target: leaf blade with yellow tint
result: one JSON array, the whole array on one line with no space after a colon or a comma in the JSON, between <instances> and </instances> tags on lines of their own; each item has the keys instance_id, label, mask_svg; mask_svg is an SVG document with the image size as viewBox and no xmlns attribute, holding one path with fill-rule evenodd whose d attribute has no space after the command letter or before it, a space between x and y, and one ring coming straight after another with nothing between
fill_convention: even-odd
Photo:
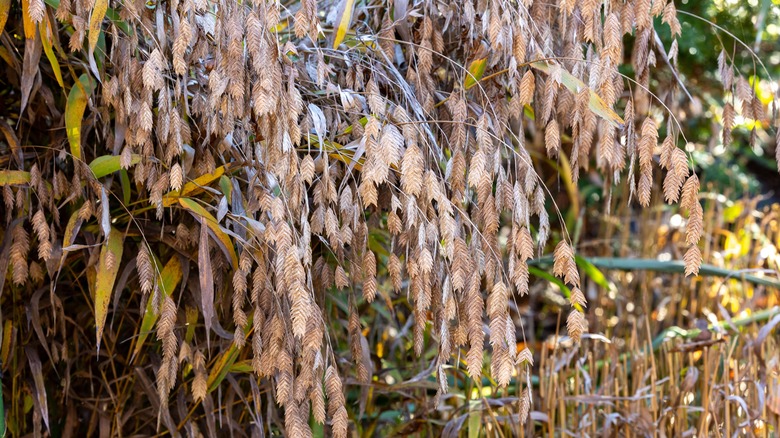
<instances>
[{"instance_id":1,"label":"leaf blade with yellow tint","mask_svg":"<svg viewBox=\"0 0 780 438\"><path fill-rule=\"evenodd\" d=\"M199 278L201 293L201 307L204 319L206 331L207 345L210 345L210 335L212 322L214 315L214 285L210 254L209 253L209 244L207 227L200 226L200 241L198 251L198 262Z\"/></svg>"},{"instance_id":2,"label":"leaf blade with yellow tint","mask_svg":"<svg viewBox=\"0 0 780 438\"><path fill-rule=\"evenodd\" d=\"M0 34L2 34L9 15L11 2L10 0L0 0Z\"/></svg>"},{"instance_id":3,"label":"leaf blade with yellow tint","mask_svg":"<svg viewBox=\"0 0 780 438\"><path fill-rule=\"evenodd\" d=\"M469 89L475 85L480 81L484 74L486 68L487 62L487 58L481 58L471 62L469 66L468 71L464 80L464 88Z\"/></svg>"},{"instance_id":4,"label":"leaf blade with yellow tint","mask_svg":"<svg viewBox=\"0 0 780 438\"><path fill-rule=\"evenodd\" d=\"M51 24L47 14L44 14L44 17L39 26L40 35L44 51L52 67L56 79L59 86L63 89L65 88L59 63L54 53L51 39L52 35Z\"/></svg>"},{"instance_id":5,"label":"leaf blade with yellow tint","mask_svg":"<svg viewBox=\"0 0 780 438\"><path fill-rule=\"evenodd\" d=\"M234 371L233 366L238 357L240 350L234 341L230 346L217 360L212 368L207 381L208 392L213 392L226 377L228 373ZM252 322L253 315L250 314L248 322L244 329L245 336L248 336L252 330L253 325Z\"/></svg>"},{"instance_id":6,"label":"leaf blade with yellow tint","mask_svg":"<svg viewBox=\"0 0 780 438\"><path fill-rule=\"evenodd\" d=\"M157 282L162 299L169 296L179 283L183 276L181 262L176 254L171 257L162 270L160 270L161 264L159 260L152 254L152 258L155 265L155 272L160 272ZM151 332L158 318L159 310L152 309L153 301L151 298L147 300L146 308L134 349L133 358L139 353L146 339Z\"/></svg>"},{"instance_id":7,"label":"leaf blade with yellow tint","mask_svg":"<svg viewBox=\"0 0 780 438\"><path fill-rule=\"evenodd\" d=\"M35 24L32 20L29 13L30 5L30 0L21 0L22 5L23 27L24 34L26 39L35 39Z\"/></svg>"},{"instance_id":8,"label":"leaf blade with yellow tint","mask_svg":"<svg viewBox=\"0 0 780 438\"><path fill-rule=\"evenodd\" d=\"M29 172L24 171L12 170L4 170L0 172L0 186L11 185L18 185L27 184L31 181L31 176Z\"/></svg>"},{"instance_id":9,"label":"leaf blade with yellow tint","mask_svg":"<svg viewBox=\"0 0 780 438\"><path fill-rule=\"evenodd\" d=\"M233 269L238 268L238 258L236 254L235 249L228 235L222 230L214 216L196 201L191 198L179 198L178 200L181 206L188 210L198 219L203 223L204 220L206 225L210 228L217 238L217 242L230 258Z\"/></svg>"},{"instance_id":10,"label":"leaf blade with yellow tint","mask_svg":"<svg viewBox=\"0 0 780 438\"><path fill-rule=\"evenodd\" d=\"M108 0L96 0L94 7L91 13L89 22L88 45L88 50L89 64L91 69L97 78L99 78L96 65L95 66L94 52L97 45L101 30L102 21L104 20L108 7Z\"/></svg>"},{"instance_id":11,"label":"leaf blade with yellow tint","mask_svg":"<svg viewBox=\"0 0 780 438\"><path fill-rule=\"evenodd\" d=\"M172 191L164 195L163 200L163 205L167 207L176 203L178 198L198 194L206 186L218 179L232 168L230 163L219 167L212 172L202 175L187 183L182 187L181 191Z\"/></svg>"},{"instance_id":12,"label":"leaf blade with yellow tint","mask_svg":"<svg viewBox=\"0 0 780 438\"><path fill-rule=\"evenodd\" d=\"M122 233L115 228L111 228L106 244L102 246L98 265L95 283L95 312L97 343L97 351L99 352L109 304L120 265L123 249L124 237Z\"/></svg>"},{"instance_id":13,"label":"leaf blade with yellow tint","mask_svg":"<svg viewBox=\"0 0 780 438\"><path fill-rule=\"evenodd\" d=\"M591 110L614 126L619 127L623 125L624 121L615 111L608 107L602 98L585 84L566 70L560 67L561 79L562 84L573 93L578 93L583 89L588 88L590 93L589 106ZM533 67L545 73L550 74L551 68L549 64L543 61L537 61L530 64Z\"/></svg>"},{"instance_id":14,"label":"leaf blade with yellow tint","mask_svg":"<svg viewBox=\"0 0 780 438\"><path fill-rule=\"evenodd\" d=\"M340 12L341 12L333 43L333 48L337 49L344 40L350 27L354 6L354 0L342 0L342 3L340 7Z\"/></svg>"},{"instance_id":15,"label":"leaf blade with yellow tint","mask_svg":"<svg viewBox=\"0 0 780 438\"><path fill-rule=\"evenodd\" d=\"M69 93L65 109L65 119L66 131L70 147L71 153L74 159L82 160L81 135L81 128L83 116L86 109L88 95L91 94L93 87L92 81L87 74L83 74L79 77L79 81L74 84Z\"/></svg>"}]
</instances>

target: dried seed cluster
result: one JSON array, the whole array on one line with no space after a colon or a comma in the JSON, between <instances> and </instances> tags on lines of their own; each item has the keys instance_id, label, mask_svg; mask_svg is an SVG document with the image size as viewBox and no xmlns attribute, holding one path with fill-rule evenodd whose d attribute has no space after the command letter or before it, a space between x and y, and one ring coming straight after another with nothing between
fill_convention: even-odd
<instances>
[{"instance_id":1,"label":"dried seed cluster","mask_svg":"<svg viewBox=\"0 0 780 438\"><path fill-rule=\"evenodd\" d=\"M418 356L433 338L438 344L439 394L447 392L446 366L461 351L471 378L482 376L486 334L492 352L489 371L501 387L534 364L531 350L517 351L516 324L508 303L529 292L529 260L551 249L550 199L540 174L539 152L568 165L574 183L594 165L611 186L625 177L641 206L650 205L658 163L664 171L663 198L687 210L685 274L697 274L701 261L702 208L698 198L699 182L685 151L678 146L679 128L671 119L665 123L666 137L659 146L659 104L649 92L651 68L658 62L652 20L658 16L676 38L681 32L672 0L607 0L422 2L417 13L404 16L399 8L371 7L346 12L360 17L363 28L334 51L316 0L303 0L293 12L276 1L170 0L149 8L144 1L61 0L55 12L58 21L71 26L70 51L88 50L91 58L102 25L111 43L96 73L102 81L90 98L99 115L92 128L126 173L161 225L159 235L133 240L138 286L156 318L156 335L162 346L156 384L163 411L185 360L193 371L186 383L195 402L208 398L210 373L206 353L217 322L233 327L233 346L249 359L256 375L273 382L275 402L284 407L284 425L290 436L310 436L308 417L330 424L334 436L345 437L349 428L343 384L326 330L324 304L332 290L350 291L347 332L357 380L368 383L373 373L358 307L394 293L407 293L413 308L413 345ZM112 178L95 178L91 168L75 158L71 170L30 168L28 186L2 188L7 215L27 218L13 227L10 261L16 286L46 274L37 261L28 262L33 240L38 259L48 264L74 243L80 226L94 219L106 241L112 226ZM164 290L159 257L169 247L197 262L197 303L204 321L203 343L184 339L180 290ZM586 308L572 242L562 237L555 244L553 273L571 289L568 335L577 342L587 330ZM744 117L765 119L765 110L749 83L735 73L724 51L719 64L721 79L734 98L723 110L723 144L729 143L737 106ZM633 34L632 61L637 86L630 89L620 71L626 34ZM42 0L25 0L25 20L56 25ZM78 206L68 225L59 220L59 200ZM523 388L519 409L523 422L531 409L529 388ZM26 187L32 188L41 204L29 209ZM101 22L108 5L118 12L117 20ZM677 41L672 41L667 62L675 69ZM106 264L122 263L107 251Z\"/></svg>"}]
</instances>

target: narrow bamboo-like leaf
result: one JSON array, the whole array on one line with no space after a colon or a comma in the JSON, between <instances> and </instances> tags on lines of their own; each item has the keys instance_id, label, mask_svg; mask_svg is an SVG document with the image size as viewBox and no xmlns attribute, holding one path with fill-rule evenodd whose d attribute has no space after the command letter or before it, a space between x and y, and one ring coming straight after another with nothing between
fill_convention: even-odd
<instances>
[{"instance_id":1,"label":"narrow bamboo-like leaf","mask_svg":"<svg viewBox=\"0 0 780 438\"><path fill-rule=\"evenodd\" d=\"M361 172L365 159L361 153L357 154L357 151L335 142L325 139L323 139L322 145L328 153L329 157L341 161L347 165L349 170L354 169ZM308 138L312 145L320 145L319 141L316 135L312 135L310 134ZM355 159L356 154L357 156L357 162Z\"/></svg>"},{"instance_id":2,"label":"narrow bamboo-like leaf","mask_svg":"<svg viewBox=\"0 0 780 438\"><path fill-rule=\"evenodd\" d=\"M0 59L3 59L8 65L15 68L16 64L15 60L9 52L5 47L0 46Z\"/></svg>"},{"instance_id":3,"label":"narrow bamboo-like leaf","mask_svg":"<svg viewBox=\"0 0 780 438\"><path fill-rule=\"evenodd\" d=\"M38 355L36 347L29 345L25 347L25 354L27 358L29 366L29 370L33 378L34 396L40 410L40 412L47 429L49 429L50 424L47 393L46 390L45 382L42 371L42 363Z\"/></svg>"},{"instance_id":4,"label":"narrow bamboo-like leaf","mask_svg":"<svg viewBox=\"0 0 780 438\"><path fill-rule=\"evenodd\" d=\"M612 126L621 127L624 122L622 118L610 108L606 104L600 96L592 90L589 89L590 96L589 103L589 107L593 112L609 122ZM563 68L560 68L561 78L563 85L573 93L578 93L583 89L588 87L581 81ZM532 67L549 74L551 69L548 63L541 61L531 63Z\"/></svg>"},{"instance_id":5,"label":"narrow bamboo-like leaf","mask_svg":"<svg viewBox=\"0 0 780 438\"><path fill-rule=\"evenodd\" d=\"M108 196L108 192L105 186L101 186L101 206L100 213L101 211L100 225L104 236L108 236L111 231L111 225L110 210Z\"/></svg>"},{"instance_id":6,"label":"narrow bamboo-like leaf","mask_svg":"<svg viewBox=\"0 0 780 438\"><path fill-rule=\"evenodd\" d=\"M642 271L685 273L685 264L680 261L662 261L654 259L644 259L601 257L588 257L583 259L585 259L596 267L605 270ZM756 275L744 273L737 270L733 270L722 268L707 264L702 264L699 271L699 276L708 276L723 277L742 280L757 284L776 288L780 289L780 281L769 277L761 277ZM529 266L550 265L553 259L552 256L546 256L528 261Z\"/></svg>"},{"instance_id":7,"label":"narrow bamboo-like leaf","mask_svg":"<svg viewBox=\"0 0 780 438\"><path fill-rule=\"evenodd\" d=\"M25 171L11 170L2 170L0 173L0 186L11 185L17 185L26 184L30 182L31 177L30 173Z\"/></svg>"},{"instance_id":8,"label":"narrow bamboo-like leaf","mask_svg":"<svg viewBox=\"0 0 780 438\"><path fill-rule=\"evenodd\" d=\"M214 391L225 378L232 369L234 364L238 357L240 350L236 345L234 341L228 349L218 358L209 375L207 382L208 391L210 392ZM252 321L254 315L250 313L248 322L244 329L244 333L248 336L251 331L253 326Z\"/></svg>"},{"instance_id":9,"label":"narrow bamboo-like leaf","mask_svg":"<svg viewBox=\"0 0 780 438\"><path fill-rule=\"evenodd\" d=\"M65 230L62 243L63 249L63 257L65 256L65 252L69 251L68 247L72 245L75 239L76 234L78 234L82 221L79 217L80 211L76 210L70 217Z\"/></svg>"},{"instance_id":10,"label":"narrow bamboo-like leaf","mask_svg":"<svg viewBox=\"0 0 780 438\"><path fill-rule=\"evenodd\" d=\"M561 290L564 296L568 300L571 296L571 291L562 280L543 270L533 266L529 266L529 273L537 277L542 278L551 282L557 285ZM583 308L578 304L574 304L574 308L582 312Z\"/></svg>"},{"instance_id":11,"label":"narrow bamboo-like leaf","mask_svg":"<svg viewBox=\"0 0 780 438\"><path fill-rule=\"evenodd\" d=\"M97 351L99 352L103 332L108 309L116 278L121 262L123 250L124 237L122 233L115 228L111 228L106 244L101 249L99 263L97 269L95 287L95 312L97 343Z\"/></svg>"},{"instance_id":12,"label":"narrow bamboo-like leaf","mask_svg":"<svg viewBox=\"0 0 780 438\"><path fill-rule=\"evenodd\" d=\"M2 362L2 364L7 364L9 355L11 351L13 335L14 333L13 321L10 318L5 321L3 328L2 342L2 346L0 349L0 359Z\"/></svg>"},{"instance_id":13,"label":"narrow bamboo-like leaf","mask_svg":"<svg viewBox=\"0 0 780 438\"><path fill-rule=\"evenodd\" d=\"M217 168L213 172L199 176L199 177L185 184L180 191L172 191L164 195L163 200L163 206L170 206L177 202L177 199L181 197L194 195L203 191L203 187L207 186L219 178L231 169L231 165L229 164Z\"/></svg>"},{"instance_id":14,"label":"narrow bamboo-like leaf","mask_svg":"<svg viewBox=\"0 0 780 438\"><path fill-rule=\"evenodd\" d=\"M340 12L340 16L333 43L333 48L336 50L345 38L350 27L354 5L354 0L342 0L342 1L339 7Z\"/></svg>"},{"instance_id":15,"label":"narrow bamboo-like leaf","mask_svg":"<svg viewBox=\"0 0 780 438\"><path fill-rule=\"evenodd\" d=\"M95 77L99 79L99 76L95 62L94 53L101 31L102 22L105 17L108 7L108 0L96 0L90 16L88 38L88 55L90 67Z\"/></svg>"},{"instance_id":16,"label":"narrow bamboo-like leaf","mask_svg":"<svg viewBox=\"0 0 780 438\"><path fill-rule=\"evenodd\" d=\"M480 400L469 400L468 433L468 438L476 438L480 436L481 422L481 414L482 412L480 408L481 404Z\"/></svg>"},{"instance_id":17,"label":"narrow bamboo-like leaf","mask_svg":"<svg viewBox=\"0 0 780 438\"><path fill-rule=\"evenodd\" d=\"M207 345L210 345L210 336L212 321L214 314L214 284L209 251L209 241L207 228L201 221L199 246L198 253L198 264L200 288L201 302L202 311L206 330Z\"/></svg>"},{"instance_id":18,"label":"narrow bamboo-like leaf","mask_svg":"<svg viewBox=\"0 0 780 438\"><path fill-rule=\"evenodd\" d=\"M160 294L164 297L169 296L179 283L183 276L181 263L177 255L172 256L163 268L159 260L152 254L153 263L155 264L155 273L160 272L157 282ZM158 318L159 310L155 311L152 307L153 300L150 297L147 301L146 308L134 349L133 357L137 356L143 346L146 339L151 332Z\"/></svg>"},{"instance_id":19,"label":"narrow bamboo-like leaf","mask_svg":"<svg viewBox=\"0 0 780 438\"><path fill-rule=\"evenodd\" d=\"M105 155L96 158L88 165L97 179L120 170L121 168L120 162L121 158L120 156L112 155ZM131 163L134 165L140 162L141 158L140 154L132 154Z\"/></svg>"},{"instance_id":20,"label":"narrow bamboo-like leaf","mask_svg":"<svg viewBox=\"0 0 780 438\"><path fill-rule=\"evenodd\" d=\"M464 81L464 88L469 89L475 85L480 81L484 74L486 68L487 62L487 58L482 58L472 61L468 68L468 71L465 76Z\"/></svg>"},{"instance_id":21,"label":"narrow bamboo-like leaf","mask_svg":"<svg viewBox=\"0 0 780 438\"><path fill-rule=\"evenodd\" d=\"M226 198L228 203L232 202L232 196L233 186L229 178L223 175L220 178L219 182L220 188L222 192Z\"/></svg>"},{"instance_id":22,"label":"narrow bamboo-like leaf","mask_svg":"<svg viewBox=\"0 0 780 438\"><path fill-rule=\"evenodd\" d=\"M83 117L87 104L88 95L93 91L93 83L87 74L83 74L79 77L79 81L74 84L69 93L65 109L65 122L67 135L70 146L71 153L74 159L82 160L81 135L81 126Z\"/></svg>"},{"instance_id":23,"label":"narrow bamboo-like leaf","mask_svg":"<svg viewBox=\"0 0 780 438\"><path fill-rule=\"evenodd\" d=\"M33 95L33 88L40 69L39 65L42 52L42 44L35 25L31 20L29 24L32 28L32 38L26 38L25 43L21 81L21 107L20 112L23 112L26 107L29 100Z\"/></svg>"},{"instance_id":24,"label":"narrow bamboo-like leaf","mask_svg":"<svg viewBox=\"0 0 780 438\"><path fill-rule=\"evenodd\" d=\"M40 35L44 51L52 67L56 79L60 87L64 90L64 84L59 63L54 53L51 39L52 35L51 24L47 14L44 14L44 17L39 26Z\"/></svg>"},{"instance_id":25,"label":"narrow bamboo-like leaf","mask_svg":"<svg viewBox=\"0 0 780 438\"><path fill-rule=\"evenodd\" d=\"M131 185L127 171L124 169L120 169L120 180L124 205L129 205L131 200Z\"/></svg>"},{"instance_id":26,"label":"narrow bamboo-like leaf","mask_svg":"<svg viewBox=\"0 0 780 438\"><path fill-rule=\"evenodd\" d=\"M575 260L576 264L580 267L589 278L597 284L602 287L606 290L610 290L614 288L614 284L607 280L603 273L592 263L587 259L583 257L579 256L575 256Z\"/></svg>"},{"instance_id":27,"label":"narrow bamboo-like leaf","mask_svg":"<svg viewBox=\"0 0 780 438\"><path fill-rule=\"evenodd\" d=\"M11 2L10 0L0 0L0 34L2 34L9 15Z\"/></svg>"},{"instance_id":28,"label":"narrow bamboo-like leaf","mask_svg":"<svg viewBox=\"0 0 780 438\"><path fill-rule=\"evenodd\" d=\"M208 227L210 228L217 238L217 242L229 258L234 269L238 267L238 259L232 242L228 236L221 228L215 218L202 206L196 201L190 198L179 198L178 200L181 205L192 213L201 223L205 222Z\"/></svg>"},{"instance_id":29,"label":"narrow bamboo-like leaf","mask_svg":"<svg viewBox=\"0 0 780 438\"><path fill-rule=\"evenodd\" d=\"M24 34L26 39L35 39L35 24L30 17L29 10L30 4L30 0L21 0L22 8L23 28Z\"/></svg>"}]
</instances>

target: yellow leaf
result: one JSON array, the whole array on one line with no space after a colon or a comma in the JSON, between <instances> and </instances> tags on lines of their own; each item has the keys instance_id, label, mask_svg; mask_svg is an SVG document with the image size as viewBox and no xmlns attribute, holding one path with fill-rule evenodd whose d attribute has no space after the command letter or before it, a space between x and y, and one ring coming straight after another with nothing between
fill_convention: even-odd
<instances>
[{"instance_id":1,"label":"yellow leaf","mask_svg":"<svg viewBox=\"0 0 780 438\"><path fill-rule=\"evenodd\" d=\"M365 161L365 157L359 156L357 161L354 160L355 155L355 151L348 148L336 142L324 139L322 145L328 152L328 156L334 159L341 161L352 168L361 171ZM309 140L314 145L320 145L318 138L314 135L309 135Z\"/></svg>"},{"instance_id":2,"label":"yellow leaf","mask_svg":"<svg viewBox=\"0 0 780 438\"><path fill-rule=\"evenodd\" d=\"M487 58L481 58L471 62L468 69L464 82L464 88L469 89L475 85L479 82L483 76L486 68L487 62Z\"/></svg>"},{"instance_id":3,"label":"yellow leaf","mask_svg":"<svg viewBox=\"0 0 780 438\"><path fill-rule=\"evenodd\" d=\"M81 126L82 120L87 104L87 99L93 88L93 83L87 74L83 74L79 77L79 81L74 84L69 93L65 111L65 119L66 131L70 146L71 152L74 159L82 160L81 139Z\"/></svg>"},{"instance_id":4,"label":"yellow leaf","mask_svg":"<svg viewBox=\"0 0 780 438\"><path fill-rule=\"evenodd\" d=\"M102 246L96 274L95 285L95 314L97 338L97 350L99 351L109 304L112 294L117 273L121 264L124 237L122 233L114 228L111 228L106 244Z\"/></svg>"},{"instance_id":5,"label":"yellow leaf","mask_svg":"<svg viewBox=\"0 0 780 438\"><path fill-rule=\"evenodd\" d=\"M14 61L14 59L10 54L8 50L4 47L0 47L0 59L2 59L10 66L14 67L16 64Z\"/></svg>"},{"instance_id":6,"label":"yellow leaf","mask_svg":"<svg viewBox=\"0 0 780 438\"><path fill-rule=\"evenodd\" d=\"M157 283L160 292L163 297L168 297L177 286L181 280L183 275L181 263L178 255L173 255L162 270L160 271L161 263L153 253L152 258L155 265L155 273L160 272ZM146 308L134 349L133 358L139 353L146 339L151 332L158 318L159 309L153 309L151 296L147 301Z\"/></svg>"},{"instance_id":7,"label":"yellow leaf","mask_svg":"<svg viewBox=\"0 0 780 438\"><path fill-rule=\"evenodd\" d=\"M233 244L227 234L222 229L216 219L202 206L196 201L190 198L183 197L178 199L179 203L186 209L190 211L196 218L201 219L201 223L205 222L208 227L213 231L221 247L229 256L233 268L236 269L238 266L238 259Z\"/></svg>"},{"instance_id":8,"label":"yellow leaf","mask_svg":"<svg viewBox=\"0 0 780 438\"><path fill-rule=\"evenodd\" d=\"M333 44L333 48L337 49L339 45L343 42L349 29L354 7L354 0L342 0L340 17Z\"/></svg>"},{"instance_id":9,"label":"yellow leaf","mask_svg":"<svg viewBox=\"0 0 780 438\"><path fill-rule=\"evenodd\" d=\"M0 360L2 360L2 364L7 364L9 363L8 359L12 344L12 338L13 332L12 319L8 318L10 319L6 319L3 330L2 347L0 351Z\"/></svg>"},{"instance_id":10,"label":"yellow leaf","mask_svg":"<svg viewBox=\"0 0 780 438\"><path fill-rule=\"evenodd\" d=\"M22 0L22 8L23 26L24 34L26 39L35 39L35 24L30 17L29 10L30 0Z\"/></svg>"},{"instance_id":11,"label":"yellow leaf","mask_svg":"<svg viewBox=\"0 0 780 438\"><path fill-rule=\"evenodd\" d=\"M52 67L56 79L60 87L64 89L64 84L59 63L54 53L51 40L51 24L47 14L44 14L44 17L40 24L40 31L41 39L44 51Z\"/></svg>"},{"instance_id":12,"label":"yellow leaf","mask_svg":"<svg viewBox=\"0 0 780 438\"><path fill-rule=\"evenodd\" d=\"M65 257L65 253L68 247L72 245L75 239L75 235L78 232L77 227L80 227L80 222L79 217L80 211L76 210L71 216L66 226L62 243L63 247L63 257Z\"/></svg>"},{"instance_id":13,"label":"yellow leaf","mask_svg":"<svg viewBox=\"0 0 780 438\"><path fill-rule=\"evenodd\" d=\"M26 184L30 182L31 176L29 172L23 171L4 170L0 172L0 186L11 185L17 185Z\"/></svg>"},{"instance_id":14,"label":"yellow leaf","mask_svg":"<svg viewBox=\"0 0 780 438\"><path fill-rule=\"evenodd\" d=\"M212 368L207 381L207 387L209 392L214 391L224 379L229 372L235 372L237 371L233 366L238 357L239 349L234 340L231 344L228 350L222 353ZM244 328L244 333L247 338L252 330L253 324L252 325L253 314L250 313L248 322Z\"/></svg>"},{"instance_id":15,"label":"yellow leaf","mask_svg":"<svg viewBox=\"0 0 780 438\"><path fill-rule=\"evenodd\" d=\"M589 103L589 107L593 112L609 122L612 125L618 127L624 124L623 119L609 107L606 104L600 96L592 90L589 89L590 96ZM573 93L577 94L583 89L588 88L584 83L564 69L561 68L561 78L563 85ZM549 64L543 61L531 62L531 66L550 75L550 68Z\"/></svg>"},{"instance_id":16,"label":"yellow leaf","mask_svg":"<svg viewBox=\"0 0 780 438\"><path fill-rule=\"evenodd\" d=\"M88 40L89 46L89 54L93 53L98 41L102 22L105 17L108 6L108 0L96 0L95 5L90 16Z\"/></svg>"},{"instance_id":17,"label":"yellow leaf","mask_svg":"<svg viewBox=\"0 0 780 438\"><path fill-rule=\"evenodd\" d=\"M204 187L210 184L219 178L231 169L231 164L226 164L215 169L214 172L202 175L195 179L185 184L180 191L172 191L166 194L163 199L163 205L167 207L176 203L178 198L186 196L193 195L200 193Z\"/></svg>"},{"instance_id":18,"label":"yellow leaf","mask_svg":"<svg viewBox=\"0 0 780 438\"><path fill-rule=\"evenodd\" d=\"M0 34L2 34L9 15L10 7L10 0L0 0Z\"/></svg>"}]
</instances>

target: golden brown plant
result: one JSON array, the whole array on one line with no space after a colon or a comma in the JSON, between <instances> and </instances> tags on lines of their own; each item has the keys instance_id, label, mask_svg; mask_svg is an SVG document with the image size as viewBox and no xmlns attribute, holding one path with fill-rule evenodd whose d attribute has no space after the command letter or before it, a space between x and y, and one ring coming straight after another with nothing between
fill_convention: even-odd
<instances>
[{"instance_id":1,"label":"golden brown plant","mask_svg":"<svg viewBox=\"0 0 780 438\"><path fill-rule=\"evenodd\" d=\"M126 287L142 296L122 299L139 307L126 317L139 320L130 335L134 360L155 365L158 422L175 432L169 411L176 397L207 411L213 408L212 394L234 370L252 370L253 402L260 403L259 381L283 413L282 425L289 436L311 436L309 417L328 425L334 436L346 438L350 426L343 374L369 386L376 370L360 312L372 305L391 306L396 293L408 295L412 349L418 357L433 343L439 400L449 390L445 365L464 366L472 379L481 382L488 348L490 375L499 387L508 388L516 376L528 376L536 354L526 346L518 352L517 300L529 293L529 261L553 250L552 274L571 290L566 326L569 338L578 344L588 331L587 302L576 259L577 249L554 203L545 155L576 183L583 171L600 175L609 194L627 184L643 208L651 204L658 167L665 169L662 198L687 210L685 274L697 275L702 264L703 211L697 178L673 111L651 91L650 75L661 54L655 44L654 18L672 30L671 53L681 32L673 0L417 2L412 10L379 2L301 2L200 0L142 1L24 0L20 18L25 47L21 81L22 107L54 101L50 80L40 89L40 51L55 59L57 83L68 91L62 134L52 133L46 154L8 158L10 172L2 174L13 288L48 274L54 298L60 275L77 253L85 262L86 296L94 297L97 320ZM719 70L724 87L735 92L723 112L723 144L728 145L736 114L763 121L767 112L751 86L722 55ZM524 424L533 408L530 378L519 383L519 418ZM66 37L71 56L85 58L60 71L51 43L65 57L58 39ZM629 40L635 77L627 78L619 70ZM126 348L116 333L104 334L102 326L96 332L115 348ZM147 338L153 330L159 343L153 360L142 356L155 348ZM339 362L340 350L348 345L351 361ZM346 306L333 297L344 290ZM340 334L328 329L343 320ZM41 263L30 261L33 246Z\"/></svg>"}]
</instances>

